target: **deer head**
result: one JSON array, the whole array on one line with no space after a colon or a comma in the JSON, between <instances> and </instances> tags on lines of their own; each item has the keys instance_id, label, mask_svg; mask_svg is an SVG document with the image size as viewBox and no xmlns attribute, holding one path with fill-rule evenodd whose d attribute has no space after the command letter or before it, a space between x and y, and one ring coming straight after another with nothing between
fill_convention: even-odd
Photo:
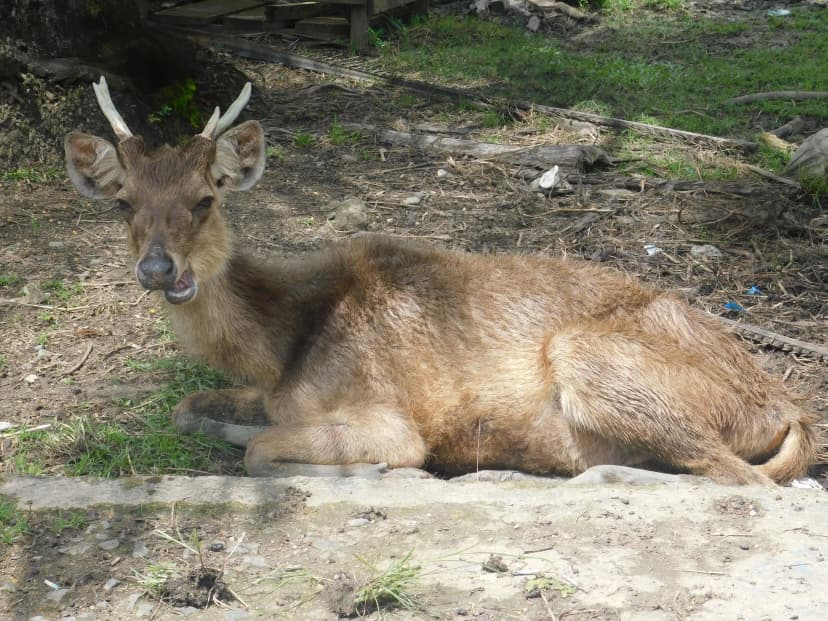
<instances>
[{"instance_id":1,"label":"deer head","mask_svg":"<svg viewBox=\"0 0 828 621\"><path fill-rule=\"evenodd\" d=\"M94 199L116 199L118 208L127 224L129 246L135 260L135 275L140 284L148 290L163 290L168 303L179 304L191 301L197 294L199 281L205 282L223 270L232 247L232 235L224 219L221 205L226 192L232 190L247 190L255 185L263 173L265 160L265 138L259 122L249 121L230 127L249 100L251 87L247 82L238 98L221 117L217 106L204 130L182 147L165 146L153 151L146 151L142 138L133 135L113 105L105 79L101 76L100 83L92 84L100 106L119 141L116 146L99 137L77 132L68 133L64 143L69 178L81 194Z\"/></svg>"}]
</instances>

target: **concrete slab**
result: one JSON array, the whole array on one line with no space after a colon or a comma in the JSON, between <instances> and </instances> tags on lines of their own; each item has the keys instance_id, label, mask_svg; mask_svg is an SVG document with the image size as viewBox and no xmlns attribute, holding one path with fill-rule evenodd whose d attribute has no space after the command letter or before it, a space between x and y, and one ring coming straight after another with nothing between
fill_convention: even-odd
<instances>
[{"instance_id":1,"label":"concrete slab","mask_svg":"<svg viewBox=\"0 0 828 621\"><path fill-rule=\"evenodd\" d=\"M378 571L408 556L421 568L411 588L422 608L418 611L384 610L383 619L546 619L556 617L599 619L792 619L822 621L828 614L828 564L828 496L822 491L787 488L772 489L723 487L692 477L658 476L650 478L615 470L597 471L572 482L534 477L497 482L447 481L432 479L258 479L215 477L162 477L110 480L11 477L0 481L0 493L25 509L73 511L98 507L98 516L109 506L113 523L139 508L144 519L168 521L170 515L200 529L206 546L209 538L223 541L225 578L247 605L234 608L245 618L336 619L336 607L324 591L343 574L359 582L372 564ZM55 602L44 593L21 598L31 610L15 610L7 597L5 613L23 620L47 610L46 620L87 606L94 615L97 606L106 606L107 619L134 619L147 595L115 570L99 577L124 582L99 602L77 585ZM170 554L170 546L150 531L137 534L134 523L121 534L113 526L103 535L89 527L66 547L75 564L93 553L100 559L126 558L139 540L145 554L129 563L150 563ZM310 578L282 591L283 580L298 567ZM180 618L181 610L155 605L154 619ZM199 612L198 619L226 619L225 610L215 607ZM230 544L243 530L245 551L228 556ZM0 578L22 590L25 576L0 574ZM95 537L108 544L120 541L120 550L104 551ZM39 565L39 577L57 570Z\"/></svg>"}]
</instances>

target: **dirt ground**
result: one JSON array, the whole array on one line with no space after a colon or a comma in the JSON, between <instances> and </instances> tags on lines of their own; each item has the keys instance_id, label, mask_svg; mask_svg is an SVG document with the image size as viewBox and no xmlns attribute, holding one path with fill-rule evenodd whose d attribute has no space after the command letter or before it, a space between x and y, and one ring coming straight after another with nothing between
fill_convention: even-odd
<instances>
[{"instance_id":1,"label":"dirt ground","mask_svg":"<svg viewBox=\"0 0 828 621\"><path fill-rule=\"evenodd\" d=\"M708 183L680 192L669 185L632 190L617 169L598 170L573 182L571 191L550 195L531 190L524 170L491 160L463 159L380 143L366 137L334 145L332 123L364 123L404 130L440 126L448 134L460 128L467 138L513 144L595 143L611 150L618 136L601 127L575 129L563 120L540 124L533 118L497 129L482 127L480 112L462 111L445 99L379 86L367 86L313 73L221 55L212 57L214 80L197 85L205 103L227 105L247 79L253 82L254 94L245 116L263 122L272 151L263 180L253 191L231 196L226 207L241 243L270 261L348 237L353 231L337 230L328 216L347 198L361 199L367 207L367 230L411 238L464 251L562 254L603 262L639 276L657 287L684 292L693 304L716 315L740 319L786 336L825 345L828 262L823 208L791 189L756 176L739 185ZM174 340L170 340L159 298L142 292L133 279L121 222L109 205L82 200L62 174L53 180L0 181L0 276L13 276L0 282L0 421L26 428L65 421L81 414L100 422L128 416L115 401L148 393L164 381L162 375L133 370L126 360L150 360L179 353ZM32 149L20 149L20 162L0 146L3 167L59 166L59 144L65 132L75 128L110 136L88 86L57 87L34 78L19 88L25 97L0 99L4 111L25 130L15 140L31 138ZM823 417L828 406L828 371L825 362L745 342ZM65 563L64 582L97 581L94 564L77 577L72 560L53 551L62 545L45 529L35 547L46 563ZM223 540L244 526L216 519L201 538ZM128 532L148 528L144 516L119 516L111 528ZM293 542L302 520L274 523L272 536ZM690 247L707 243L721 249L722 258L694 257ZM0 438L0 467L9 473L14 443ZM451 533L452 515L432 516L433 531ZM131 126L130 111L146 110L139 100L121 110ZM652 148L701 150L699 146L661 143ZM607 527L607 536L617 543L629 534ZM594 613L575 618L611 619L597 606ZM310 147L296 146L297 135L313 136ZM530 618L492 613L477 618ZM729 301L743 306L744 312L727 311ZM652 256L644 248L651 243L663 251ZM91 517L92 522L111 519L102 512ZM18 575L4 560L3 573ZM319 532L320 538L341 536Z\"/></svg>"}]
</instances>

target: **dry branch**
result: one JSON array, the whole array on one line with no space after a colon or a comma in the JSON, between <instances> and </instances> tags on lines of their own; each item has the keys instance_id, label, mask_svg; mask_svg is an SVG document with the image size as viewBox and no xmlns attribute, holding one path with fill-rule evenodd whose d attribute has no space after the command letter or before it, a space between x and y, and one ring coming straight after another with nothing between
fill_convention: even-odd
<instances>
[{"instance_id":1,"label":"dry branch","mask_svg":"<svg viewBox=\"0 0 828 621\"><path fill-rule=\"evenodd\" d=\"M747 324L724 318L719 318L724 322L728 323L736 332L754 341L773 348L814 357L828 361L828 347L787 337L764 329L751 324Z\"/></svg>"},{"instance_id":2,"label":"dry branch","mask_svg":"<svg viewBox=\"0 0 828 621\"><path fill-rule=\"evenodd\" d=\"M828 98L828 92L792 91L773 91L769 92L761 92L737 97L729 99L726 103L733 104L740 104L777 99L796 100L801 100L823 98Z\"/></svg>"},{"instance_id":3,"label":"dry branch","mask_svg":"<svg viewBox=\"0 0 828 621\"><path fill-rule=\"evenodd\" d=\"M522 103L518 106L528 111L532 109L548 114L560 116L619 129L631 129L645 134L678 139L693 142L703 142L719 148L748 152L754 152L759 148L756 142L724 138L658 126L590 113L529 103Z\"/></svg>"},{"instance_id":4,"label":"dry branch","mask_svg":"<svg viewBox=\"0 0 828 621\"><path fill-rule=\"evenodd\" d=\"M380 141L398 145L411 146L428 151L447 154L471 156L480 159L507 161L518 165L546 168L556 165L564 168L581 170L596 165L607 165L611 163L607 155L599 148L589 145L548 145L526 146L496 144L431 135L417 134L379 129L372 125L347 123L342 126L347 130L373 134Z\"/></svg>"}]
</instances>

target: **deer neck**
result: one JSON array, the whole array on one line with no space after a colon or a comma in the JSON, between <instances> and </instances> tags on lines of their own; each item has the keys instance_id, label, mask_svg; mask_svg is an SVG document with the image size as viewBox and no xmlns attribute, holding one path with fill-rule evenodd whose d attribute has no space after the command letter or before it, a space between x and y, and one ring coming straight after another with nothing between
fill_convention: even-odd
<instances>
[{"instance_id":1,"label":"deer neck","mask_svg":"<svg viewBox=\"0 0 828 621\"><path fill-rule=\"evenodd\" d=\"M278 356L274 356L274 345L268 324L272 325L281 314L278 300L270 298L266 312L251 310L250 298L257 291L266 291L272 288L265 275L257 270L255 260L236 250L217 274L199 285L199 292L191 302L180 305L167 304L168 315L177 338L189 353L220 369L239 382L256 385L264 389L275 386L281 378L282 370Z\"/></svg>"}]
</instances>

